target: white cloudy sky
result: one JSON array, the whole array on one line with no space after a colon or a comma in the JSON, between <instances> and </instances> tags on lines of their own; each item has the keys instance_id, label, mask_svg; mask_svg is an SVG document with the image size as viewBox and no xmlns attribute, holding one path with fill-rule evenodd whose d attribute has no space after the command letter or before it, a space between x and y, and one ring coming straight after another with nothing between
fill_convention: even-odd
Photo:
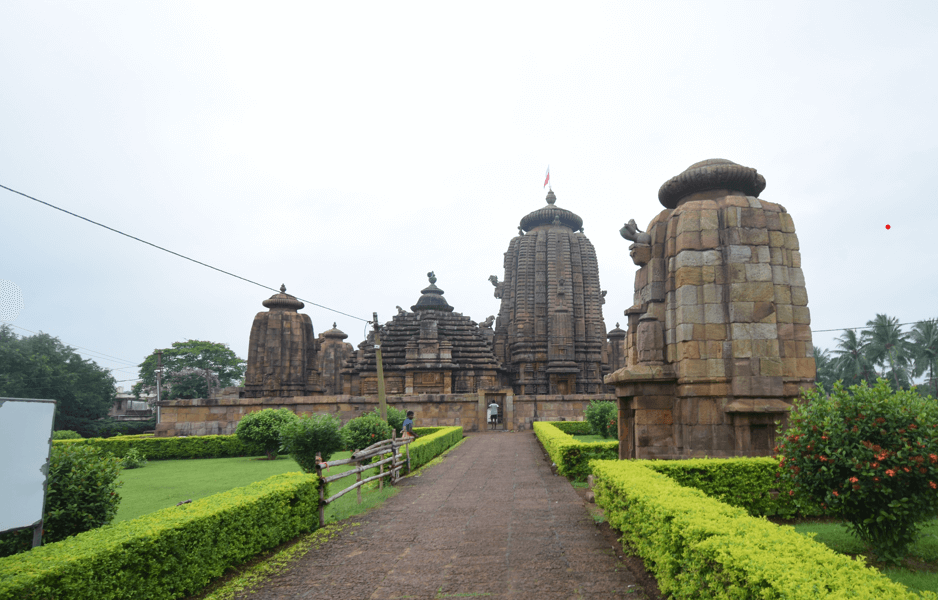
<instances>
[{"instance_id":1,"label":"white cloudy sky","mask_svg":"<svg viewBox=\"0 0 938 600\"><path fill-rule=\"evenodd\" d=\"M599 257L607 326L611 329L631 304L634 267L617 229L631 217L643 226L659 211L658 186L696 161L720 156L758 169L769 182L762 198L786 205L798 228L814 329L861 326L878 312L896 316L904 323L938 316L935 242L938 84L938 3L843 2L381 3L36 2L23 0L0 3L0 184L231 272L359 317L389 320L398 305L410 307L433 269L451 305L478 322L499 309L487 276L503 274L503 255L521 217L544 204L543 175L549 163L558 205L580 214ZM245 359L251 320L271 292L175 257L0 189L0 278L17 284L26 305L12 324L121 359L98 361L115 369L138 363L152 350L187 338L225 342ZM317 334L337 322L355 344L363 338L364 322L308 306ZM832 348L835 333L815 333L816 345ZM131 368L114 373L120 381L134 377Z\"/></svg>"}]
</instances>

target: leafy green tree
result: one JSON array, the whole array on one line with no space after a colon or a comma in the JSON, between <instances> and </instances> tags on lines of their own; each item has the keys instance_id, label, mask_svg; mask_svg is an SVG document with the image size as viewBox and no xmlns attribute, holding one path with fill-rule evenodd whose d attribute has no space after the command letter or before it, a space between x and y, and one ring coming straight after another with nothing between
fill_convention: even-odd
<instances>
[{"instance_id":1,"label":"leafy green tree","mask_svg":"<svg viewBox=\"0 0 938 600\"><path fill-rule=\"evenodd\" d=\"M352 419L346 423L341 432L345 447L349 451L361 450L377 442L391 438L392 432L392 427L378 416L371 413Z\"/></svg>"},{"instance_id":2,"label":"leafy green tree","mask_svg":"<svg viewBox=\"0 0 938 600\"><path fill-rule=\"evenodd\" d=\"M334 415L322 413L303 415L298 419L286 422L280 429L280 439L283 451L288 453L306 473L315 473L316 457L318 453L323 461L327 461L333 453L343 449L343 441L340 433L341 421Z\"/></svg>"},{"instance_id":3,"label":"leafy green tree","mask_svg":"<svg viewBox=\"0 0 938 600\"><path fill-rule=\"evenodd\" d=\"M919 322L914 325L911 333L912 351L916 377L928 372L928 383L932 386L934 398L938 398L938 378L935 377L938 370L938 320L932 319Z\"/></svg>"},{"instance_id":4,"label":"leafy green tree","mask_svg":"<svg viewBox=\"0 0 938 600\"><path fill-rule=\"evenodd\" d=\"M247 414L239 421L235 432L239 439L246 443L262 445L269 460L276 459L278 451L281 445L280 438L280 432L285 425L298 420L298 416L287 408L265 409Z\"/></svg>"},{"instance_id":5,"label":"leafy green tree","mask_svg":"<svg viewBox=\"0 0 938 600\"><path fill-rule=\"evenodd\" d=\"M394 430L396 436L400 436L403 430L403 422L406 417L406 412L391 406L387 406L387 422ZM377 406L373 411L367 414L380 418L380 410Z\"/></svg>"},{"instance_id":6,"label":"leafy green tree","mask_svg":"<svg viewBox=\"0 0 938 600\"><path fill-rule=\"evenodd\" d=\"M208 398L213 389L230 386L243 379L246 363L224 344L195 340L188 340L184 342L174 342L171 348L162 349L162 359L163 373L161 394L163 399L188 398ZM156 389L156 379L158 358L156 350L140 364L140 381L132 390L138 398L142 392L154 393Z\"/></svg>"},{"instance_id":7,"label":"leafy green tree","mask_svg":"<svg viewBox=\"0 0 938 600\"><path fill-rule=\"evenodd\" d=\"M617 423L618 409L616 403L609 401L602 401L592 400L584 412L585 421L589 422L594 435L600 435L604 438L610 437L617 438L618 434Z\"/></svg>"},{"instance_id":8,"label":"leafy green tree","mask_svg":"<svg viewBox=\"0 0 938 600\"><path fill-rule=\"evenodd\" d=\"M912 354L910 345L908 341L909 334L901 331L898 318L888 316L884 314L877 314L873 320L866 322L869 328L860 335L865 341L865 346L867 357L873 364L880 365L883 370L883 374L893 381L895 389L907 389L911 383L908 373L908 368ZM889 371L884 370L888 363Z\"/></svg>"},{"instance_id":9,"label":"leafy green tree","mask_svg":"<svg viewBox=\"0 0 938 600\"><path fill-rule=\"evenodd\" d=\"M857 336L856 331L847 329L837 340L837 346L833 352L838 356L835 360L835 367L838 373L838 378L843 380L846 385L854 385L866 381L872 381L876 378L873 366L867 357L865 345L861 338Z\"/></svg>"},{"instance_id":10,"label":"leafy green tree","mask_svg":"<svg viewBox=\"0 0 938 600\"><path fill-rule=\"evenodd\" d=\"M116 392L114 379L109 372L92 361L83 359L74 349L63 344L56 338L44 333L22 337L15 334L9 326L3 324L0 328L0 396L56 400L55 428L74 430L86 435L95 427L96 421L105 417L113 404Z\"/></svg>"},{"instance_id":11,"label":"leafy green tree","mask_svg":"<svg viewBox=\"0 0 938 600\"><path fill-rule=\"evenodd\" d=\"M886 379L880 378L874 387L852 386L848 391L838 381L828 396L817 390L804 392L801 400L795 403L777 449L782 475L792 483L791 493L796 504L807 507L818 505L845 520L854 534L870 545L879 559L892 563L900 562L916 538L922 523L934 517L938 507L938 404L912 391L893 391Z\"/></svg>"}]
</instances>

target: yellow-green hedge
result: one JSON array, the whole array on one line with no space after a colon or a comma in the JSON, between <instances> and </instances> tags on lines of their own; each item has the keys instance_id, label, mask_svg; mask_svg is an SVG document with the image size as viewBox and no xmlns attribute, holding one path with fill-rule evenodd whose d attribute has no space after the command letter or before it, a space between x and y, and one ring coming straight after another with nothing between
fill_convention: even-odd
<instances>
[{"instance_id":1,"label":"yellow-green hedge","mask_svg":"<svg viewBox=\"0 0 938 600\"><path fill-rule=\"evenodd\" d=\"M438 427L431 433L425 433L432 428L415 428L415 433L420 437L410 444L411 469L414 470L422 466L454 445L462 439L463 435L462 427Z\"/></svg>"},{"instance_id":2,"label":"yellow-green hedge","mask_svg":"<svg viewBox=\"0 0 938 600\"><path fill-rule=\"evenodd\" d=\"M0 558L0 600L78 599L99 600L137 598L158 599L183 597L199 591L212 579L221 575L230 566L241 563L259 553L318 527L318 492L316 476L296 472L278 475L257 483L210 496L188 504L164 509L133 520L99 528L21 554Z\"/></svg>"},{"instance_id":3,"label":"yellow-green hedge","mask_svg":"<svg viewBox=\"0 0 938 600\"><path fill-rule=\"evenodd\" d=\"M590 466L597 482L594 488L597 504L603 507L610 525L619 530L654 574L662 592L678 599L689 598L814 600L826 598L855 598L864 600L938 598L929 592L918 596L863 563L837 553L786 526L777 526L763 519L750 516L741 508L729 506L696 489L685 487L635 461L610 461L594 460Z\"/></svg>"},{"instance_id":4,"label":"yellow-green hedge","mask_svg":"<svg viewBox=\"0 0 938 600\"><path fill-rule=\"evenodd\" d=\"M108 438L94 438L70 440L55 440L53 444L85 444L101 448L122 459L131 448L135 448L149 460L162 460L204 458L221 458L245 456L264 456L263 448L258 445L247 444L238 439L236 435L206 435L204 436L172 437L153 437L119 436Z\"/></svg>"},{"instance_id":5,"label":"yellow-green hedge","mask_svg":"<svg viewBox=\"0 0 938 600\"><path fill-rule=\"evenodd\" d=\"M583 479L590 474L589 462L594 459L603 459L612 460L618 458L618 441L591 443L580 442L571 435L560 430L557 425L569 425L571 422L534 422L534 432L558 468L558 472L562 475L576 479Z\"/></svg>"}]
</instances>

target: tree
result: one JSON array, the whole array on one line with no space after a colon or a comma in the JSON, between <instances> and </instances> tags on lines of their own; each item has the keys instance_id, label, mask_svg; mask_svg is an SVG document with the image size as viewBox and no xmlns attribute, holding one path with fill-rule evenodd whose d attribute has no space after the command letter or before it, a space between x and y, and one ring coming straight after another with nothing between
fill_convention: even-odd
<instances>
[{"instance_id":1,"label":"tree","mask_svg":"<svg viewBox=\"0 0 938 600\"><path fill-rule=\"evenodd\" d=\"M245 362L224 344L195 340L173 343L171 348L162 349L162 360L163 372L161 393L163 399L188 398L208 398L213 389L230 386L244 377ZM140 382L132 389L138 398L141 392L153 393L156 389L156 377L159 351L155 351L140 364Z\"/></svg>"},{"instance_id":2,"label":"tree","mask_svg":"<svg viewBox=\"0 0 938 600\"><path fill-rule=\"evenodd\" d=\"M287 408L273 409L268 408L245 415L238 423L235 433L240 440L249 444L256 444L262 446L269 460L277 459L277 453L281 446L280 434L283 427L287 424L298 420L298 416Z\"/></svg>"},{"instance_id":3,"label":"tree","mask_svg":"<svg viewBox=\"0 0 938 600\"><path fill-rule=\"evenodd\" d=\"M914 375L917 377L926 372L928 373L928 382L934 387L934 398L938 398L938 379L936 379L936 370L938 370L938 320L933 319L919 322L914 325L911 335L913 358L915 369Z\"/></svg>"},{"instance_id":4,"label":"tree","mask_svg":"<svg viewBox=\"0 0 938 600\"><path fill-rule=\"evenodd\" d=\"M872 363L880 365L883 370L883 376L892 380L895 385L895 389L907 389L911 383L907 369L911 356L911 350L908 340L909 334L901 331L898 318L888 316L884 314L877 314L873 320L867 322L868 329L860 335L864 339L867 356ZM884 371L887 364L889 365L889 372Z\"/></svg>"},{"instance_id":5,"label":"tree","mask_svg":"<svg viewBox=\"0 0 938 600\"><path fill-rule=\"evenodd\" d=\"M341 422L337 416L324 413L318 413L310 415L304 415L297 419L286 421L280 428L280 440L283 450L290 455L306 473L315 473L317 453L322 461L328 461L332 454L343 449L343 440L340 432Z\"/></svg>"},{"instance_id":6,"label":"tree","mask_svg":"<svg viewBox=\"0 0 938 600\"><path fill-rule=\"evenodd\" d=\"M56 400L55 428L75 430L87 435L97 420L105 418L113 403L116 394L115 381L110 372L90 360L83 359L74 349L63 344L56 338L44 333L23 337L17 336L8 325L1 325L0 330L0 396Z\"/></svg>"},{"instance_id":7,"label":"tree","mask_svg":"<svg viewBox=\"0 0 938 600\"><path fill-rule=\"evenodd\" d=\"M867 357L864 342L857 336L856 331L847 329L841 337L837 338L837 347L833 352L838 355L834 363L840 377L847 386L858 384L863 381L872 381L876 378L873 367Z\"/></svg>"},{"instance_id":8,"label":"tree","mask_svg":"<svg viewBox=\"0 0 938 600\"><path fill-rule=\"evenodd\" d=\"M835 360L831 358L830 354L828 350L821 350L815 346L814 349L814 355L817 373L816 378L816 382L829 392L832 389L833 383L838 380L838 371Z\"/></svg>"}]
</instances>

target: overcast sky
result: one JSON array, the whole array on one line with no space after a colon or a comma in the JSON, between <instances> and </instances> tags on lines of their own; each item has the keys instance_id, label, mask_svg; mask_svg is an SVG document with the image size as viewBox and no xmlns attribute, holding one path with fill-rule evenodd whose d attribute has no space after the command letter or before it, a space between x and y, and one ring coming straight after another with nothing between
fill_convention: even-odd
<instances>
[{"instance_id":1,"label":"overcast sky","mask_svg":"<svg viewBox=\"0 0 938 600\"><path fill-rule=\"evenodd\" d=\"M382 322L415 303L432 269L451 306L479 322L499 310L488 275L504 276L503 256L522 216L544 205L543 177L549 164L558 206L577 212L598 254L607 328L612 329L632 303L635 267L617 230L631 217L643 228L662 208L656 197L661 184L698 160L722 157L759 170L768 182L761 198L783 204L793 216L801 245L813 330L855 327L884 312L905 323L938 316L936 165L938 161L938 3L855 2L373 3L5 2L0 6L0 184L232 273L367 320L375 310ZM189 338L224 342L245 359L252 319L272 292L202 267L0 189L0 279L17 284L25 304L12 324L120 359L95 358L125 381L149 352ZM337 323L355 345L364 338L364 321L306 305L317 334ZM814 344L831 349L839 332L817 333Z\"/></svg>"}]
</instances>

